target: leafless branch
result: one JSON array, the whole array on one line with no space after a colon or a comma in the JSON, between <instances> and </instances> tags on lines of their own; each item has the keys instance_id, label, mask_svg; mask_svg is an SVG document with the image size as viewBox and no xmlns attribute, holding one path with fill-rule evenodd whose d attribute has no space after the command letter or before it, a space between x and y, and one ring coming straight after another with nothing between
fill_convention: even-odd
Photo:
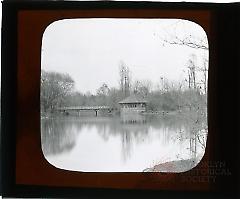
<instances>
[{"instance_id":1,"label":"leafless branch","mask_svg":"<svg viewBox=\"0 0 240 199\"><path fill-rule=\"evenodd\" d=\"M195 136L197 137L198 141L205 150L205 146L206 148L205 144L200 140L200 137L199 139L200 135Z\"/></svg>"},{"instance_id":2,"label":"leafless branch","mask_svg":"<svg viewBox=\"0 0 240 199\"><path fill-rule=\"evenodd\" d=\"M191 48L200 49L207 50L209 49L208 46L207 46L203 44L187 40L178 38L179 37L175 37L175 40L170 40L164 39L164 42L169 44L178 45L187 46Z\"/></svg>"}]
</instances>

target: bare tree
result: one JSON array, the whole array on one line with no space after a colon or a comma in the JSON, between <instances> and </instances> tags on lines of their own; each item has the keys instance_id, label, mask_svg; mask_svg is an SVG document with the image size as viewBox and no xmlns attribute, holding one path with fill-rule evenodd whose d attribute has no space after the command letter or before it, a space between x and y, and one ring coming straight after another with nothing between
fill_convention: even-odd
<instances>
[{"instance_id":1,"label":"bare tree","mask_svg":"<svg viewBox=\"0 0 240 199\"><path fill-rule=\"evenodd\" d=\"M191 48L207 50L209 50L208 43L207 45L206 39L205 37L201 38L194 38L191 34L189 35L184 36L186 37L181 38L175 35L173 37L173 35L168 38L163 40L165 43L177 45L187 46Z\"/></svg>"},{"instance_id":2,"label":"bare tree","mask_svg":"<svg viewBox=\"0 0 240 199\"><path fill-rule=\"evenodd\" d=\"M133 86L133 93L138 93L139 91L140 86L141 88L141 82L138 80L136 80L133 84L132 88Z\"/></svg>"},{"instance_id":3,"label":"bare tree","mask_svg":"<svg viewBox=\"0 0 240 199\"><path fill-rule=\"evenodd\" d=\"M205 57L203 57L202 63L197 65L196 58L196 56L195 55L191 55L187 63L187 74L188 78L186 80L188 83L188 88L190 89L194 89L200 91L201 91L202 94L206 94L207 92L207 85L208 67L208 59Z\"/></svg>"},{"instance_id":4,"label":"bare tree","mask_svg":"<svg viewBox=\"0 0 240 199\"><path fill-rule=\"evenodd\" d=\"M188 81L189 89L195 89L197 88L196 83L196 55L192 54L189 59L187 63L188 73Z\"/></svg>"},{"instance_id":5,"label":"bare tree","mask_svg":"<svg viewBox=\"0 0 240 199\"><path fill-rule=\"evenodd\" d=\"M158 87L161 93L164 93L169 91L171 87L171 82L166 78L162 76L160 78L160 84L158 84Z\"/></svg>"},{"instance_id":6,"label":"bare tree","mask_svg":"<svg viewBox=\"0 0 240 199\"><path fill-rule=\"evenodd\" d=\"M160 37L161 41L165 44L184 46L195 49L203 50L207 53L209 49L207 35L205 34L198 34L198 32L189 30L185 31L186 27L185 26L187 23L183 20L179 20L167 28L165 28L171 31L166 31L166 33L162 38ZM208 69L207 67L208 59L206 55L203 59L203 63L202 66L198 67L196 66L194 61L193 59L189 59L188 66L187 64L188 72L187 77L188 87L196 89L196 88L200 89L205 95L207 92L207 77ZM198 82L195 78L200 75L202 75L202 77Z\"/></svg>"},{"instance_id":7,"label":"bare tree","mask_svg":"<svg viewBox=\"0 0 240 199\"><path fill-rule=\"evenodd\" d=\"M209 50L207 36L206 34L202 35L199 35L194 32L190 31L184 31L185 29L186 21L184 20L178 20L178 21L171 25L174 25L171 27L165 28L171 31L166 31L166 33L164 37L160 39L166 44L177 45L185 46L196 49Z\"/></svg>"},{"instance_id":8,"label":"bare tree","mask_svg":"<svg viewBox=\"0 0 240 199\"><path fill-rule=\"evenodd\" d=\"M133 85L133 92L136 94L138 94L145 98L146 97L148 96L151 90L152 86L152 82L149 80L136 80Z\"/></svg>"},{"instance_id":9,"label":"bare tree","mask_svg":"<svg viewBox=\"0 0 240 199\"><path fill-rule=\"evenodd\" d=\"M208 60L205 56L203 59L203 66L198 68L198 72L199 71L203 73L203 78L201 79L199 84L202 85L204 85L203 86L203 93L206 94L207 92L207 82L208 70L207 65L208 67ZM202 89L202 86L201 85L201 89Z\"/></svg>"},{"instance_id":10,"label":"bare tree","mask_svg":"<svg viewBox=\"0 0 240 199\"><path fill-rule=\"evenodd\" d=\"M97 89L97 95L101 95L106 96L109 94L110 90L107 84L105 83L103 83L101 87Z\"/></svg>"},{"instance_id":11,"label":"bare tree","mask_svg":"<svg viewBox=\"0 0 240 199\"><path fill-rule=\"evenodd\" d=\"M51 72L41 71L41 107L44 112L48 111L52 111L57 107L62 105L63 104L66 97L72 90L74 86L74 82L72 78L67 74L63 74L55 72Z\"/></svg>"},{"instance_id":12,"label":"bare tree","mask_svg":"<svg viewBox=\"0 0 240 199\"><path fill-rule=\"evenodd\" d=\"M130 75L130 71L127 65L122 61L121 61L119 66L120 80L120 89L124 95L125 97L129 95L130 93L130 81L131 83Z\"/></svg>"}]
</instances>

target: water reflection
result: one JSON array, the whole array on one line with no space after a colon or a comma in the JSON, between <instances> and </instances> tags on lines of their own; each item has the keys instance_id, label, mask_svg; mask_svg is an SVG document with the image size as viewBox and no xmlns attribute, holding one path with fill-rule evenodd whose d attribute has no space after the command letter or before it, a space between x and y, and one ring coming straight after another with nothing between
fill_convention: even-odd
<instances>
[{"instance_id":1,"label":"water reflection","mask_svg":"<svg viewBox=\"0 0 240 199\"><path fill-rule=\"evenodd\" d=\"M147 118L146 115L144 115L136 113L131 113L127 114L121 114L121 123L124 124L142 124L146 123Z\"/></svg>"},{"instance_id":2,"label":"water reflection","mask_svg":"<svg viewBox=\"0 0 240 199\"><path fill-rule=\"evenodd\" d=\"M56 166L67 169L89 171L141 171L157 162L169 161L179 159L189 159L203 154L205 148L201 146L197 143L199 139L198 135L206 126L206 120L200 117L196 114L191 115L191 117L182 115L157 116L153 115L142 115L121 115L121 117L66 117L47 119L42 119L42 146L45 157Z\"/></svg>"},{"instance_id":3,"label":"water reflection","mask_svg":"<svg viewBox=\"0 0 240 199\"><path fill-rule=\"evenodd\" d=\"M75 144L77 134L81 131L83 124L79 123L77 123L73 120L63 119L58 119L60 118L56 119L43 119L41 123L41 136L42 146L43 152L45 156L52 155L54 155L72 150Z\"/></svg>"}]
</instances>

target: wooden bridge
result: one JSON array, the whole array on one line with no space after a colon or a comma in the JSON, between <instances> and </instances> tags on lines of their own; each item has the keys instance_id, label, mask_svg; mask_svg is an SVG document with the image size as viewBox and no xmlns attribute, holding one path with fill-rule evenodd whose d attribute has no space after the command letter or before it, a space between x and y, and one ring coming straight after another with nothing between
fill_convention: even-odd
<instances>
[{"instance_id":1,"label":"wooden bridge","mask_svg":"<svg viewBox=\"0 0 240 199\"><path fill-rule=\"evenodd\" d=\"M95 116L99 115L98 114L98 111L106 111L110 112L114 109L108 106L71 106L69 107L61 107L57 109L58 111L69 114L69 112L77 112L80 116L80 112L83 111L95 111Z\"/></svg>"}]
</instances>

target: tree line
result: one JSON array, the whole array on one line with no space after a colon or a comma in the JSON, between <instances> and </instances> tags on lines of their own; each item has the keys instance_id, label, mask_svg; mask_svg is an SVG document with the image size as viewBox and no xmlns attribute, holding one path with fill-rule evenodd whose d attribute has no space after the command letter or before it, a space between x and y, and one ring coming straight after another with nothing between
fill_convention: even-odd
<instances>
[{"instance_id":1,"label":"tree line","mask_svg":"<svg viewBox=\"0 0 240 199\"><path fill-rule=\"evenodd\" d=\"M167 78L161 77L156 89L153 89L153 83L149 80L137 80L133 81L131 78L131 73L128 67L124 62L120 62L119 69L119 88L111 87L105 83L104 83L97 89L95 94L88 92L86 94L74 90L75 81L69 75L56 72L49 72L42 70L41 73L41 109L42 113L47 113L54 112L58 107L71 106L92 106L96 105L100 106L104 105L109 106L117 110L119 106L118 102L122 100L131 94L134 94L149 101L147 107L149 111L181 111L186 109L190 110L195 109L203 109L206 105L206 95L207 79L200 80L205 81L203 89L198 85L196 78L197 69L192 58L188 63L188 77L182 82L170 82Z\"/></svg>"}]
</instances>

